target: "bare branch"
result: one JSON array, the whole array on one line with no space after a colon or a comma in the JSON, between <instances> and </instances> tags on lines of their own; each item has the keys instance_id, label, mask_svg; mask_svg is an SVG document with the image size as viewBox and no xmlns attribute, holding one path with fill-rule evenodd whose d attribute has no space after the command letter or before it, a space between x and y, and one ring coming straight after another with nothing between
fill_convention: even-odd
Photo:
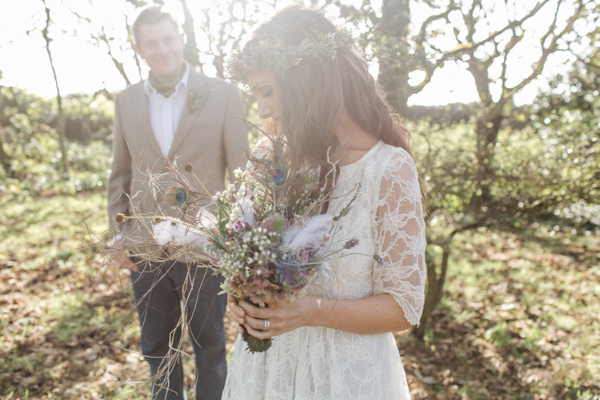
<instances>
[{"instance_id":1,"label":"bare branch","mask_svg":"<svg viewBox=\"0 0 600 400\"><path fill-rule=\"evenodd\" d=\"M116 59L112 52L111 46L106 34L103 26L102 28L102 32L98 39L102 40L106 45L108 50L108 54L113 62L113 63L125 81L126 85L130 85L131 83L129 79L122 63Z\"/></svg>"},{"instance_id":2,"label":"bare branch","mask_svg":"<svg viewBox=\"0 0 600 400\"><path fill-rule=\"evenodd\" d=\"M508 31L520 26L525 22L532 17L546 4L551 0L544 0L539 3L525 16L518 20L512 21L503 28L487 37L487 38L475 43L471 42L465 45L458 46L454 49L447 52L442 56L436 64L438 64L450 58L466 53L472 54L478 48L491 41L495 41L499 36Z\"/></svg>"},{"instance_id":3,"label":"bare branch","mask_svg":"<svg viewBox=\"0 0 600 400\"><path fill-rule=\"evenodd\" d=\"M510 41L505 47L503 52L502 69L501 75L500 77L502 85L502 90L503 96L506 91L506 82L507 78L506 74L507 70L507 62L510 51L524 38L524 34L518 35L515 28L513 34Z\"/></svg>"},{"instance_id":4,"label":"bare branch","mask_svg":"<svg viewBox=\"0 0 600 400\"><path fill-rule=\"evenodd\" d=\"M466 38L469 43L473 43L473 39L475 32L475 26L477 21L474 16L477 7L481 8L481 0L472 1L474 2L466 15L463 14L463 18L467 27L467 33ZM457 41L459 36L456 36Z\"/></svg>"},{"instance_id":5,"label":"bare branch","mask_svg":"<svg viewBox=\"0 0 600 400\"><path fill-rule=\"evenodd\" d=\"M449 13L458 8L452 5L452 6L442 13L433 15L427 18L422 24L418 35L416 36L415 41L418 44L422 44L425 40L425 36L428 28L430 24L438 20L443 19L447 19Z\"/></svg>"},{"instance_id":6,"label":"bare branch","mask_svg":"<svg viewBox=\"0 0 600 400\"><path fill-rule=\"evenodd\" d=\"M41 0L45 8L46 19L44 28L42 30L42 36L45 42L45 46L55 83L58 112L56 123L56 130L58 134L59 143L62 155L61 160L63 171L68 175L69 169L67 154L67 147L65 137L65 120L59 83L50 46L52 40L49 36L49 27L51 23L50 10L45 0Z\"/></svg>"},{"instance_id":7,"label":"bare branch","mask_svg":"<svg viewBox=\"0 0 600 400\"><path fill-rule=\"evenodd\" d=\"M485 101L491 99L489 92L489 78L487 74L487 69L496 57L498 57L501 53L498 48L497 38L508 30L514 30L528 20L538 13L541 8L547 4L550 0L544 0L540 2L522 18L512 21L503 28L484 39L478 42L469 41L460 45L449 51L445 52L429 44L429 46L442 56L433 62L422 60L426 75L422 82L418 85L410 87L410 95L420 92L430 81L434 71L450 59L456 59L464 54L470 54L469 69L474 76L480 97ZM493 55L483 62L475 59L474 54L477 49L489 42L493 42L495 46L495 51ZM475 19L474 15L476 7L481 4L479 0L474 2L467 15L462 14L469 29L467 36L472 38L474 34L475 24ZM460 43L458 36L458 32L455 28L455 39Z\"/></svg>"},{"instance_id":8,"label":"bare branch","mask_svg":"<svg viewBox=\"0 0 600 400\"><path fill-rule=\"evenodd\" d=\"M544 0L539 3L526 15L522 18L518 20L512 21L499 31L495 32L487 38L479 42L475 43L470 47L474 49L481 46L490 41L494 40L507 31L523 25L523 23L533 17L541 8L547 4L551 0Z\"/></svg>"},{"instance_id":9,"label":"bare branch","mask_svg":"<svg viewBox=\"0 0 600 400\"><path fill-rule=\"evenodd\" d=\"M584 9L584 5L580 2L579 6L572 16L568 19L564 29L554 36L550 44L546 48L542 41L542 54L533 72L528 77L512 88L508 89L508 94L511 95L519 91L540 75L547 60L550 54L556 51L557 43L560 39L573 30L574 23L580 16ZM549 30L555 28L558 12L555 16L555 20Z\"/></svg>"},{"instance_id":10,"label":"bare branch","mask_svg":"<svg viewBox=\"0 0 600 400\"><path fill-rule=\"evenodd\" d=\"M591 70L595 71L595 73L600 74L600 63L598 64L594 63L591 58L583 57L576 53L571 49L566 49L568 50L563 50L570 53L577 61L581 63L587 68Z\"/></svg>"},{"instance_id":11,"label":"bare branch","mask_svg":"<svg viewBox=\"0 0 600 400\"><path fill-rule=\"evenodd\" d=\"M108 54L119 73L123 78L126 84L130 86L131 82L125 70L123 63L118 60L114 55L112 51L111 44L105 29L104 24L101 28L101 32L97 34L92 30L90 35L91 39L98 43L103 43L106 45ZM84 21L92 28L92 19L84 16L77 12L72 7L68 6L70 12L76 16L79 20ZM126 25L126 31L128 32L129 29ZM140 74L141 77L141 71Z\"/></svg>"}]
</instances>

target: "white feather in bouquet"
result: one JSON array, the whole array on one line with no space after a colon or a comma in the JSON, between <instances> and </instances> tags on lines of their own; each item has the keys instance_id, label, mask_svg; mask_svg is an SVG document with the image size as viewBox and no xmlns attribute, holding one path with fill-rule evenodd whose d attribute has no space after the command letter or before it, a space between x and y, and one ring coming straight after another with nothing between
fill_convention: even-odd
<instances>
[{"instance_id":1,"label":"white feather in bouquet","mask_svg":"<svg viewBox=\"0 0 600 400\"><path fill-rule=\"evenodd\" d=\"M163 246L169 243L171 243L182 246L190 245L201 246L209 244L209 240L200 230L180 224L174 223L170 221L161 221L153 226L153 235L155 240L158 245Z\"/></svg>"},{"instance_id":2,"label":"white feather in bouquet","mask_svg":"<svg viewBox=\"0 0 600 400\"><path fill-rule=\"evenodd\" d=\"M243 197L238 200L236 205L234 211L236 219L240 218L246 223L250 226L254 226L255 222L254 214L253 209L253 204L251 200L247 197Z\"/></svg>"},{"instance_id":3,"label":"white feather in bouquet","mask_svg":"<svg viewBox=\"0 0 600 400\"><path fill-rule=\"evenodd\" d=\"M204 208L201 208L198 212L196 218L198 222L200 227L204 229L211 230L218 225L218 221L217 217L212 213Z\"/></svg>"},{"instance_id":4,"label":"white feather in bouquet","mask_svg":"<svg viewBox=\"0 0 600 400\"><path fill-rule=\"evenodd\" d=\"M301 224L294 223L286 228L282 236L283 245L288 248L293 249L302 249L312 247L319 247L324 241L325 236L328 235L331 230L333 221L333 216L327 215L318 215L310 218Z\"/></svg>"}]
</instances>

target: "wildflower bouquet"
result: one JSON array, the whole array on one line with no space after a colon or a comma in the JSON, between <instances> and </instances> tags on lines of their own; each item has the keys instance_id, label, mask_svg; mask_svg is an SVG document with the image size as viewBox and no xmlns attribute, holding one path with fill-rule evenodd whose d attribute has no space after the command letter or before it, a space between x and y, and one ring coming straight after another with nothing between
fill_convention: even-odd
<instances>
[{"instance_id":1,"label":"wildflower bouquet","mask_svg":"<svg viewBox=\"0 0 600 400\"><path fill-rule=\"evenodd\" d=\"M336 223L349 210L353 197L339 215L334 216L323 214L331 193L324 182L334 176L323 178L320 168L293 169L286 161L285 157L254 159L255 165L247 171L235 171L236 185L231 185L225 190L212 196L210 204L204 207L199 207L193 222L167 217L155 217L154 238L160 246L197 246L212 259L211 263L215 273L224 277L223 291L241 300L265 307L271 299L281 296L292 302L304 295L317 275L328 276L330 271L326 260L343 249L354 247L358 241L354 239L338 244L335 239ZM187 197L191 203L191 194L199 192L184 186L164 192L172 198L170 202L184 205ZM256 339L246 332L243 336L251 352L267 351L271 344L271 339L265 340ZM329 174L335 175L335 167Z\"/></svg>"}]
</instances>

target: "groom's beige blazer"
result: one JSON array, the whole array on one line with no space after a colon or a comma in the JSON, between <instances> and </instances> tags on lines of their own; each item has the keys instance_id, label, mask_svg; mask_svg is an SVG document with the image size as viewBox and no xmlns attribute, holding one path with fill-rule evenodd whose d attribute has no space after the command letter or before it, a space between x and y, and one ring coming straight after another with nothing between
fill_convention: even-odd
<instances>
[{"instance_id":1,"label":"groom's beige blazer","mask_svg":"<svg viewBox=\"0 0 600 400\"><path fill-rule=\"evenodd\" d=\"M148 103L143 81L129 87L116 96L113 145L114 157L108 185L108 212L111 235L122 234L129 249L133 243L147 243L151 236L149 220L142 223L138 220L130 219L121 224L115 221L116 214L153 216L155 208L155 200L149 182L149 175L156 176L169 172L169 164L175 162L181 171L186 164L191 164L196 174L201 177L209 193L223 190L226 170L232 178L232 171L245 164L244 155L248 147L248 134L245 122L246 114L236 87L221 80L207 77L190 68L187 99L168 156L164 157L151 127ZM148 247L142 246L139 250L138 256L148 252Z\"/></svg>"}]
</instances>

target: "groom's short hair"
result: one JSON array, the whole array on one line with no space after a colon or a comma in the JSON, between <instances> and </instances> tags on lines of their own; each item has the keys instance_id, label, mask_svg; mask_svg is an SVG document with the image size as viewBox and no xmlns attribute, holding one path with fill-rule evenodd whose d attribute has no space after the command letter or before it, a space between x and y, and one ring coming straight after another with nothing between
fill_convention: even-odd
<instances>
[{"instance_id":1,"label":"groom's short hair","mask_svg":"<svg viewBox=\"0 0 600 400\"><path fill-rule=\"evenodd\" d=\"M139 13L132 26L132 32L134 39L135 43L139 43L139 33L141 25L149 24L153 24L165 20L169 21L173 26L177 32L180 32L180 26L177 20L173 16L173 15L166 11L164 11L161 5L151 5L143 8L143 10Z\"/></svg>"}]
</instances>

